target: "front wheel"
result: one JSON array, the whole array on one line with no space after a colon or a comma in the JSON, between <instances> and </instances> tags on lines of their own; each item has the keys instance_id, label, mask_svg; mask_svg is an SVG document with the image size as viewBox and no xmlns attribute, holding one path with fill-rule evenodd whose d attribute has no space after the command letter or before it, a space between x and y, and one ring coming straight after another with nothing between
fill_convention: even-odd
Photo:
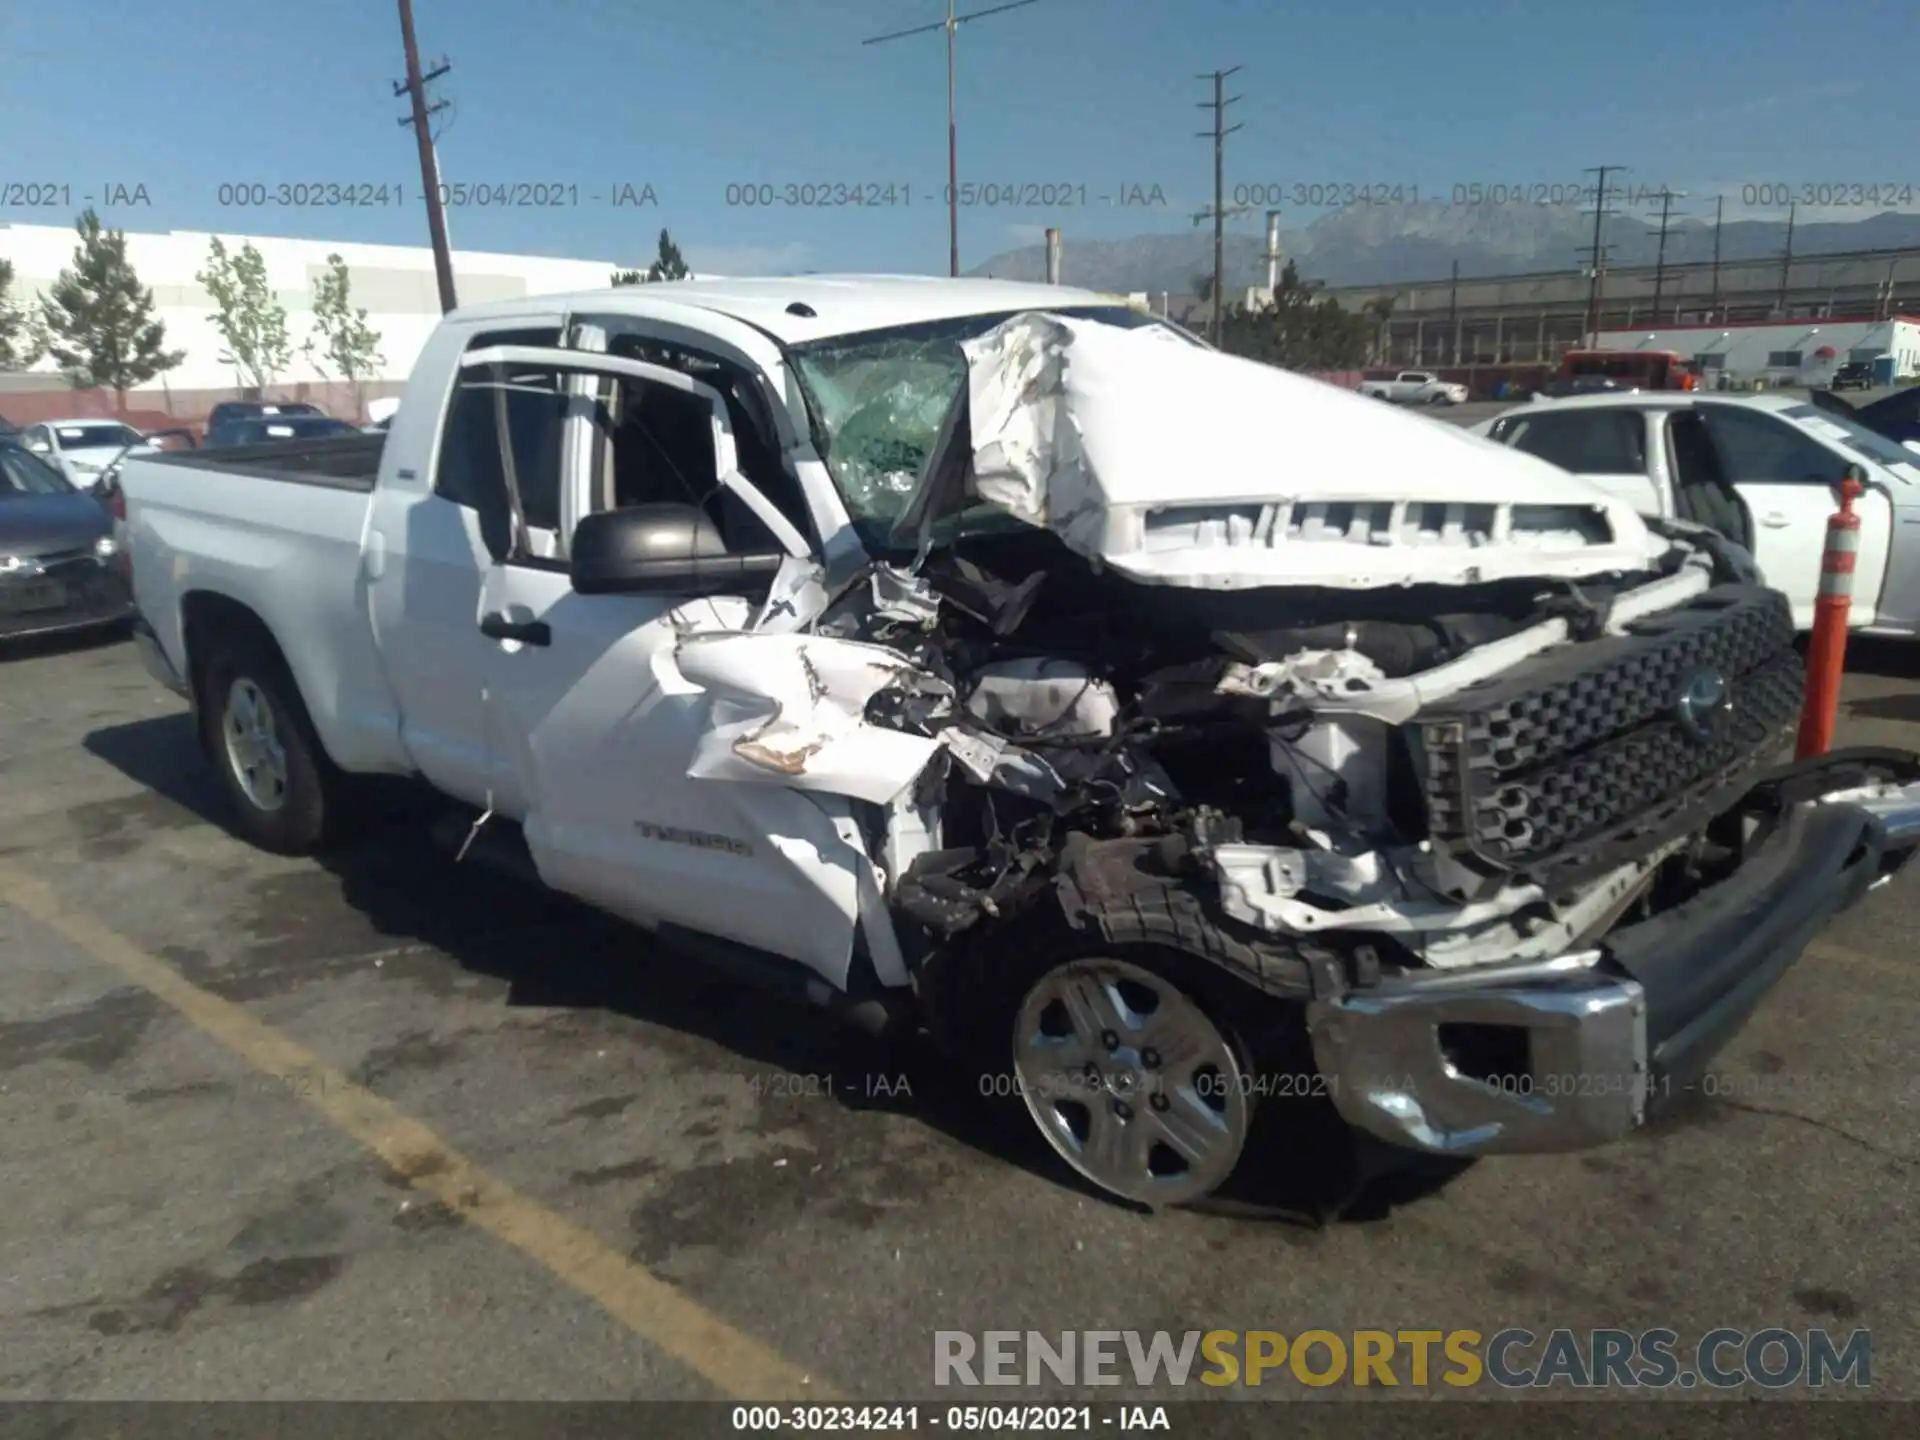
<instances>
[{"instance_id":1,"label":"front wheel","mask_svg":"<svg viewBox=\"0 0 1920 1440\"><path fill-rule=\"evenodd\" d=\"M1108 1193L1148 1205L1177 1205L1201 1199L1219 1189L1239 1166L1251 1126L1253 1099L1246 1066L1225 1033L1173 978L1159 970L1113 956L1067 961L1044 972L1021 999L1010 1038L1013 1077L1027 1111L1052 1149L1084 1178Z\"/></svg>"},{"instance_id":2,"label":"front wheel","mask_svg":"<svg viewBox=\"0 0 1920 1440\"><path fill-rule=\"evenodd\" d=\"M1152 943L1110 942L1044 915L1015 922L984 943L957 949L923 976L922 1000L948 1046L962 1052L984 1095L1008 1122L1032 1126L1059 1160L1108 1197L1144 1206L1313 1211L1341 1202L1353 1159L1353 1137L1314 1068L1301 1006L1257 991L1213 963Z\"/></svg>"}]
</instances>

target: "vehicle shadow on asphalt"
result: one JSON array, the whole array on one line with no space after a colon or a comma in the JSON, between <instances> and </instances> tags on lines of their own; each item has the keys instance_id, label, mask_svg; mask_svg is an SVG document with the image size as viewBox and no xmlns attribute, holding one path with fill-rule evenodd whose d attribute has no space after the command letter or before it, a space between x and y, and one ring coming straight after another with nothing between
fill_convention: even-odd
<instances>
[{"instance_id":1,"label":"vehicle shadow on asphalt","mask_svg":"<svg viewBox=\"0 0 1920 1440\"><path fill-rule=\"evenodd\" d=\"M9 637L0 636L0 663L99 651L115 647L128 641L131 635L131 622L122 621L83 629Z\"/></svg>"},{"instance_id":2,"label":"vehicle shadow on asphalt","mask_svg":"<svg viewBox=\"0 0 1920 1440\"><path fill-rule=\"evenodd\" d=\"M1867 637L1850 637L1845 658L1848 673L1920 683L1920 647L1913 642ZM1920 684L1913 688L1900 693L1843 700L1841 708L1845 714L1861 718L1920 724Z\"/></svg>"},{"instance_id":3,"label":"vehicle shadow on asphalt","mask_svg":"<svg viewBox=\"0 0 1920 1440\"><path fill-rule=\"evenodd\" d=\"M789 998L770 996L701 965L637 927L560 895L456 859L429 834L446 810L429 791L406 783L376 785L368 796L367 839L315 859L339 884L339 898L392 943L430 946L465 971L504 982L507 1005L605 1012L703 1038L757 1069L807 1078L807 1089L851 1110L879 1110L912 1118L995 1160L1015 1164L1061 1187L1109 1205L1118 1203L1079 1177L1044 1142L1017 1103L985 1099L979 1077L939 1055L917 1033L874 1038ZM1466 1167L1456 1161L1407 1166L1405 1153L1379 1151L1310 1111L1288 1129L1279 1153L1238 1175L1231 1195L1203 1206L1213 1213L1307 1227L1377 1220L1436 1191ZM200 750L189 715L175 714L100 730L85 738L85 749L142 786L207 823L230 832L228 801Z\"/></svg>"}]
</instances>

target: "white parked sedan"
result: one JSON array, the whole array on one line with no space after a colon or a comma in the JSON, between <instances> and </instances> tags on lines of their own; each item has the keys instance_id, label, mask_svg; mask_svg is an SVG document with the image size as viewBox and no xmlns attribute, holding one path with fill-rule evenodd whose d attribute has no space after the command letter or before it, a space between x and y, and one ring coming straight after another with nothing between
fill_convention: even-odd
<instances>
[{"instance_id":1,"label":"white parked sedan","mask_svg":"<svg viewBox=\"0 0 1920 1440\"><path fill-rule=\"evenodd\" d=\"M1838 508L1838 485L1851 465L1860 467L1868 489L1856 506L1862 521L1850 620L1851 628L1900 635L1920 634L1920 456L1850 419L1791 395L1707 396L1686 392L1642 392L1535 401L1472 428L1473 432L1555 463L1649 514L1709 524L1750 548L1768 583L1788 594L1798 627L1811 628L1828 519Z\"/></svg>"},{"instance_id":2,"label":"white parked sedan","mask_svg":"<svg viewBox=\"0 0 1920 1440\"><path fill-rule=\"evenodd\" d=\"M21 443L56 467L75 488L89 490L95 486L110 463L131 446L134 453L151 453L159 448L146 443L141 433L119 421L100 419L54 420L30 426L19 436Z\"/></svg>"}]
</instances>

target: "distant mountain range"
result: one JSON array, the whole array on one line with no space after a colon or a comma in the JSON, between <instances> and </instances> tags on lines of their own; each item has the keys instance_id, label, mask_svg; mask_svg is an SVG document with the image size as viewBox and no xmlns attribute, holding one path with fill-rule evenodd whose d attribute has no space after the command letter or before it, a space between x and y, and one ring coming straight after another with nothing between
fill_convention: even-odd
<instances>
[{"instance_id":1,"label":"distant mountain range","mask_svg":"<svg viewBox=\"0 0 1920 1440\"><path fill-rule=\"evenodd\" d=\"M1417 205L1357 206L1325 213L1299 231L1282 231L1282 253L1297 262L1303 275L1333 285L1380 285L1447 278L1456 259L1463 279L1519 272L1575 269L1592 240L1592 215L1575 207L1452 206L1428 201ZM1066 239L1061 277L1068 284L1107 291L1193 293L1212 264L1212 232L1201 227L1189 233L1154 234L1109 241ZM1792 232L1795 257L1920 245L1920 214L1887 212L1857 221L1798 223ZM1721 229L1721 259L1726 262L1779 257L1787 241L1784 221L1729 221ZM1659 226L1630 216L1609 217L1605 236L1611 267L1655 264ZM1227 290L1265 284L1264 237L1229 232L1223 247ZM1713 222L1689 218L1669 224L1666 246L1667 263L1712 260ZM1005 251L970 271L971 275L1036 282L1045 278L1045 246Z\"/></svg>"}]
</instances>

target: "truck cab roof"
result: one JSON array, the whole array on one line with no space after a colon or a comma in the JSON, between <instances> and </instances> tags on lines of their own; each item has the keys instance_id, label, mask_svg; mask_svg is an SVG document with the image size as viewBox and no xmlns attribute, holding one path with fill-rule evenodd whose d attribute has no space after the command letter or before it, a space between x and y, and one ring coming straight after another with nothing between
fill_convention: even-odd
<instances>
[{"instance_id":1,"label":"truck cab roof","mask_svg":"<svg viewBox=\"0 0 1920 1440\"><path fill-rule=\"evenodd\" d=\"M1123 297L1079 288L987 279L905 275L812 275L792 278L772 277L654 282L483 304L456 310L454 318L481 320L510 317L524 313L531 302L582 312L667 316L680 309L720 314L758 328L785 345L901 325L995 312L1125 304Z\"/></svg>"}]
</instances>

